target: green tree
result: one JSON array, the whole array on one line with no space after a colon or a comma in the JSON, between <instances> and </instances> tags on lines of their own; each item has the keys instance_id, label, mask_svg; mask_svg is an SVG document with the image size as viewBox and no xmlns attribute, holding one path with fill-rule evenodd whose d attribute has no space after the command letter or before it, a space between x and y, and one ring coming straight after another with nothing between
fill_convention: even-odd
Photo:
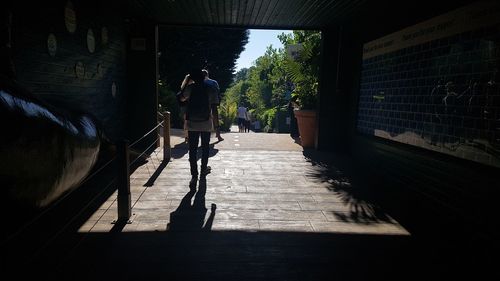
<instances>
[{"instance_id":1,"label":"green tree","mask_svg":"<svg viewBox=\"0 0 500 281\"><path fill-rule=\"evenodd\" d=\"M286 58L286 54L282 49L276 56L274 62L275 66L270 76L269 77L273 88L271 100L271 104L275 106L281 107L286 106L290 98L290 94L293 88L292 89L293 84L291 83L285 68Z\"/></svg>"},{"instance_id":2,"label":"green tree","mask_svg":"<svg viewBox=\"0 0 500 281\"><path fill-rule=\"evenodd\" d=\"M319 71L321 56L321 33L318 31L306 30L308 31L293 31L293 34L283 34L278 37L286 49L293 45L298 46L298 53L295 57L286 56L284 63L284 68L290 80L294 85L294 89L292 93L292 99L303 109L315 109L317 105Z\"/></svg>"},{"instance_id":3,"label":"green tree","mask_svg":"<svg viewBox=\"0 0 500 281\"><path fill-rule=\"evenodd\" d=\"M222 93L232 83L234 70L236 61L248 41L248 31L243 29L204 28L192 27L162 27L159 31L160 38L159 47L160 53L159 66L161 81L159 95L159 99L163 109L173 112L178 110L178 106L172 97L172 93L177 92L184 77L189 70L195 67L204 68L208 69L210 77L218 81ZM178 127L182 126L182 123L173 123L173 126Z\"/></svg>"},{"instance_id":4,"label":"green tree","mask_svg":"<svg viewBox=\"0 0 500 281\"><path fill-rule=\"evenodd\" d=\"M241 103L250 108L251 114L261 121L265 131L273 131L275 125L278 112L287 110L288 102L292 98L303 108L313 109L316 105L320 59L320 31L294 31L292 35L283 33L279 38L286 48L291 45L301 44L302 48L295 60L291 59L284 49L278 49L268 46L265 53L257 59L252 67L240 71L235 74L233 84L227 89L225 103L235 105Z\"/></svg>"},{"instance_id":5,"label":"green tree","mask_svg":"<svg viewBox=\"0 0 500 281\"><path fill-rule=\"evenodd\" d=\"M271 46L268 46L265 53L257 59L252 67L239 71L235 76L235 81L231 87L226 91L226 97L228 101L230 100L237 104L242 104L249 107L252 116L256 117L265 127L264 131L273 131L276 113L283 104L285 104L287 84L286 73L283 68L285 56L284 50L280 49L276 49Z\"/></svg>"},{"instance_id":6,"label":"green tree","mask_svg":"<svg viewBox=\"0 0 500 281\"><path fill-rule=\"evenodd\" d=\"M169 111L171 114L171 123L174 127L181 128L183 125L183 117L181 116L181 112L179 106L177 105L177 101L175 95L176 93L172 91L169 87L165 86L160 79L158 87L159 91L158 96L158 102L160 107L159 111Z\"/></svg>"},{"instance_id":7,"label":"green tree","mask_svg":"<svg viewBox=\"0 0 500 281\"><path fill-rule=\"evenodd\" d=\"M221 130L225 131L229 130L230 126L234 123L236 118L237 106L240 104L248 105L248 100L247 93L251 83L246 79L242 79L236 81L232 86L227 89L221 102L220 109L220 115L222 122L221 126ZM246 74L246 68L245 71Z\"/></svg>"},{"instance_id":8,"label":"green tree","mask_svg":"<svg viewBox=\"0 0 500 281\"><path fill-rule=\"evenodd\" d=\"M178 87L187 72L194 67L206 68L210 71L210 76L218 81L223 92L232 82L235 63L248 41L248 31L243 29L206 28L194 27L162 27L159 32L160 36L160 40L159 49L161 53L159 64L160 64L160 73L167 85L174 85Z\"/></svg>"},{"instance_id":9,"label":"green tree","mask_svg":"<svg viewBox=\"0 0 500 281\"><path fill-rule=\"evenodd\" d=\"M248 79L248 75L249 69L247 68L241 68L234 76L233 84L241 80L245 80Z\"/></svg>"}]
</instances>

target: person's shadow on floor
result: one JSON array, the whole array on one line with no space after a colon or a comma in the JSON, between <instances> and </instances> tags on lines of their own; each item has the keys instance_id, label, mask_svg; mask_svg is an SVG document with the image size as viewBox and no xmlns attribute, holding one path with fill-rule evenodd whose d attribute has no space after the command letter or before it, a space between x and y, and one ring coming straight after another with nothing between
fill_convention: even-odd
<instances>
[{"instance_id":1,"label":"person's shadow on floor","mask_svg":"<svg viewBox=\"0 0 500 281\"><path fill-rule=\"evenodd\" d=\"M206 179L202 178L199 182L198 190L196 193L196 180L192 180L190 183L190 191L184 196L176 210L170 214L170 221L167 227L167 231L211 231L212 226L215 215L216 205L214 204L211 205L211 212L205 224L205 218L207 211L205 204L206 184ZM194 195L193 205L190 203Z\"/></svg>"},{"instance_id":2,"label":"person's shadow on floor","mask_svg":"<svg viewBox=\"0 0 500 281\"><path fill-rule=\"evenodd\" d=\"M188 153L189 149L189 147L187 143L186 142L182 142L182 143L177 144L171 148L171 152L172 158L177 159L179 159L183 157Z\"/></svg>"},{"instance_id":3,"label":"person's shadow on floor","mask_svg":"<svg viewBox=\"0 0 500 281\"><path fill-rule=\"evenodd\" d=\"M184 157L184 155L188 154L189 150L189 146L187 143L183 142L178 144L173 147L172 148L171 152L172 158L177 159ZM213 157L214 156L218 153L219 149L215 148L215 145L221 142L222 141L217 141L215 142L210 144L209 157ZM198 147L197 156L197 160L201 159L201 155L202 151L201 146Z\"/></svg>"}]
</instances>

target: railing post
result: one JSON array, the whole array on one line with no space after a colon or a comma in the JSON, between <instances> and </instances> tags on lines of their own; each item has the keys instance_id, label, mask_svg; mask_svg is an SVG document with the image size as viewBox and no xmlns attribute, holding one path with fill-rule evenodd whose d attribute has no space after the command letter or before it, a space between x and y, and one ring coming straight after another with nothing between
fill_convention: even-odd
<instances>
[{"instance_id":1,"label":"railing post","mask_svg":"<svg viewBox=\"0 0 500 281\"><path fill-rule=\"evenodd\" d=\"M171 155L170 131L170 112L166 111L165 113L164 111L163 141L163 161L166 163L170 161Z\"/></svg>"},{"instance_id":2,"label":"railing post","mask_svg":"<svg viewBox=\"0 0 500 281\"><path fill-rule=\"evenodd\" d=\"M117 143L117 169L118 199L117 197L118 205L118 221L126 222L130 219L131 215L131 199L130 186L129 151L128 140L124 140Z\"/></svg>"},{"instance_id":3,"label":"railing post","mask_svg":"<svg viewBox=\"0 0 500 281\"><path fill-rule=\"evenodd\" d=\"M157 137L158 135L157 139L156 146L158 149L161 145L161 137L160 139L161 133L161 127L162 126L158 127L157 132ZM157 116L157 120L160 120L158 117L163 117L163 115L159 112L157 112ZM156 121L158 122L160 121Z\"/></svg>"}]
</instances>

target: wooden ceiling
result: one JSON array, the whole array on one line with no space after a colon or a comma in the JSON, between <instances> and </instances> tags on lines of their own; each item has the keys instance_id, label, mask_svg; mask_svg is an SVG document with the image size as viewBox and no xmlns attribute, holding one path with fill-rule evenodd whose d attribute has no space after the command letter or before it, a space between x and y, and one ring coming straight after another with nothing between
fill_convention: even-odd
<instances>
[{"instance_id":1,"label":"wooden ceiling","mask_svg":"<svg viewBox=\"0 0 500 281\"><path fill-rule=\"evenodd\" d=\"M178 25L243 27L248 28L301 29L316 29L335 24L346 19L354 13L367 0L246 0L129 0L130 13L135 16L142 17L155 21L161 24Z\"/></svg>"}]
</instances>

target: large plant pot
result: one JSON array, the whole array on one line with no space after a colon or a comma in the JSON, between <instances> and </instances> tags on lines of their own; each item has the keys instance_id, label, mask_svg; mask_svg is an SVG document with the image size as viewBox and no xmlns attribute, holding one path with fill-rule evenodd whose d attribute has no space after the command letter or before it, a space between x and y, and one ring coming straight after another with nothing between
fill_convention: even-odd
<instances>
[{"instance_id":1,"label":"large plant pot","mask_svg":"<svg viewBox=\"0 0 500 281\"><path fill-rule=\"evenodd\" d=\"M316 111L310 110L295 110L294 112L295 118L296 116L301 142L301 144L304 148L313 147L315 146L316 124L316 118L317 114Z\"/></svg>"}]
</instances>

